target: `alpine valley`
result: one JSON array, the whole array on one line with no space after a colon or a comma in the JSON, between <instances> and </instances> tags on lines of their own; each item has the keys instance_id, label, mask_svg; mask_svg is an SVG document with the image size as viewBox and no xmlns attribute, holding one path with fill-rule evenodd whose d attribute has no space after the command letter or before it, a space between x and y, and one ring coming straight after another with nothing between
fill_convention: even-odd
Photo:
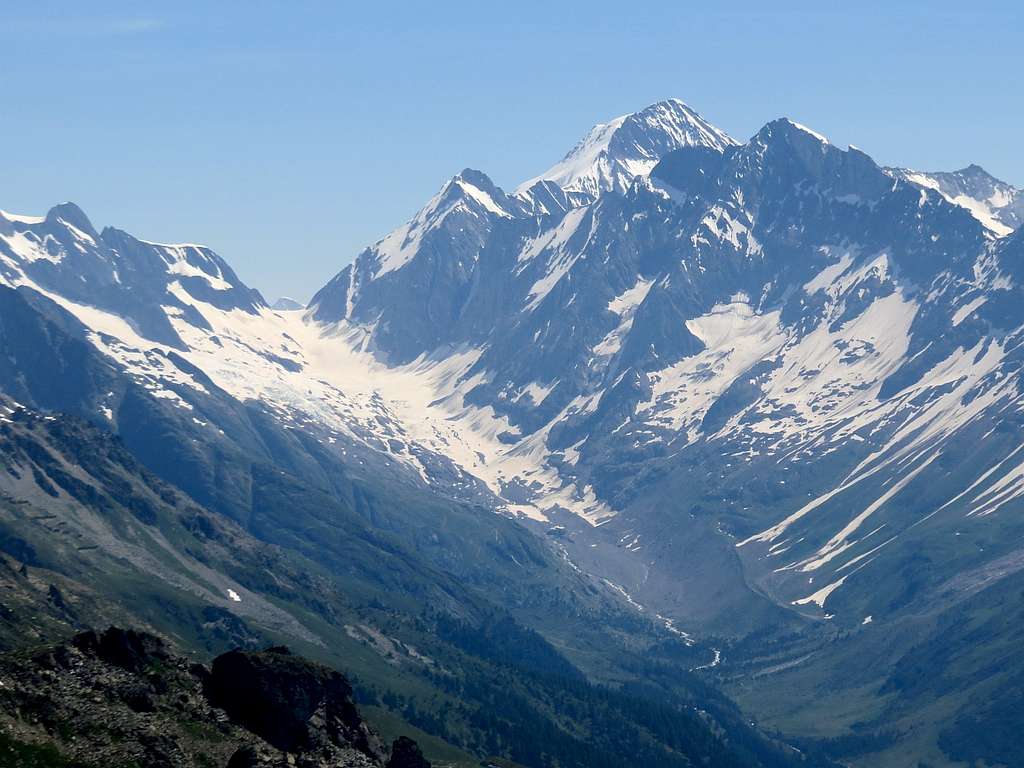
<instances>
[{"instance_id":1,"label":"alpine valley","mask_svg":"<svg viewBox=\"0 0 1024 768\"><path fill-rule=\"evenodd\" d=\"M594 127L558 164L509 192L470 168L453 177L411 220L361 252L303 306L287 298L271 306L204 245L152 243L111 227L98 231L79 207L65 202L41 217L0 213L0 456L1 635L5 649L63 642L77 631L116 623L155 633L202 660L227 650L282 643L348 674L365 717L385 736L412 735L436 765L613 766L1022 766L1020 628L1024 626L1024 234L1024 193L975 166L948 173L885 167L786 118L773 121L741 143L675 99ZM58 754L74 752L51 728Z\"/></svg>"}]
</instances>

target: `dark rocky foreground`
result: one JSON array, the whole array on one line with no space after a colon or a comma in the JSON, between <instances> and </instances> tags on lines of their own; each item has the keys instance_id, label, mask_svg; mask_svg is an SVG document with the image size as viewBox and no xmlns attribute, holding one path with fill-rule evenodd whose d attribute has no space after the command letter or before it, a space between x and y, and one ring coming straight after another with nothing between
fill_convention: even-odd
<instances>
[{"instance_id":1,"label":"dark rocky foreground","mask_svg":"<svg viewBox=\"0 0 1024 768\"><path fill-rule=\"evenodd\" d=\"M62 644L41 649L11 652L0 656L0 765L33 767L58 766L93 768L100 766L270 768L277 765L304 768L430 768L415 742L403 737L394 743L390 756L375 731L363 720L355 706L350 685L340 673L292 654L282 646L259 652L232 651L218 656L210 668L173 654L161 639L145 633L111 627L101 633L85 632Z\"/></svg>"}]
</instances>

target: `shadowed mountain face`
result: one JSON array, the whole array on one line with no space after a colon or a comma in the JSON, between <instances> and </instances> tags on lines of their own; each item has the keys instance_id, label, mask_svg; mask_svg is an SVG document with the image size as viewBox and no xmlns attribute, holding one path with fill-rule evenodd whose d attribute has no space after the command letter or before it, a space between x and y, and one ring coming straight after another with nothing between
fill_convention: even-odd
<instances>
[{"instance_id":1,"label":"shadowed mountain face","mask_svg":"<svg viewBox=\"0 0 1024 768\"><path fill-rule=\"evenodd\" d=\"M978 623L973 645L999 654L1010 630L983 617L1004 603L1020 569L1022 471L1020 383L1024 238L1018 231L1021 192L975 166L948 174L889 168L787 119L770 122L743 144L730 138L680 101L670 100L596 127L559 164L508 194L470 168L453 178L410 221L368 248L318 292L306 310L271 309L207 248L150 244L109 228L98 235L81 211L66 203L40 219L0 214L2 387L27 406L68 411L115 430L145 466L251 534L338 570L351 540L393 541L412 571L427 566L564 644L600 644L603 633L659 632L679 643L691 636L717 645L700 664L771 724L818 738L870 734L830 746L837 756L871 765L940 764L969 752L960 737L982 710L996 718L1020 671L987 669L971 651L937 659L935 643L957 618ZM944 687L906 682L941 666L952 682ZM975 759L1008 754L998 730ZM466 598L454 588L441 599L454 617ZM781 690L800 690L800 698L779 706Z\"/></svg>"}]
</instances>

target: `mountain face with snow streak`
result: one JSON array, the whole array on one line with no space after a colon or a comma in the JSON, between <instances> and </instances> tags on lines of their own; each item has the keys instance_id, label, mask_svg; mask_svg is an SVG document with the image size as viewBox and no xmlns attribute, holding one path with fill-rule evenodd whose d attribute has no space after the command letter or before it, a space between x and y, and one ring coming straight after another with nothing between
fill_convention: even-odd
<instances>
[{"instance_id":1,"label":"mountain face with snow streak","mask_svg":"<svg viewBox=\"0 0 1024 768\"><path fill-rule=\"evenodd\" d=\"M1005 235L1017 229L1024 221L1024 191L997 179L978 165L971 165L958 171L929 173L900 169L886 169L893 175L937 191L952 202L965 208L996 234Z\"/></svg>"},{"instance_id":2,"label":"mountain face with snow streak","mask_svg":"<svg viewBox=\"0 0 1024 768\"><path fill-rule=\"evenodd\" d=\"M975 683L909 683L944 626L983 619L1020 577L1024 466L1020 446L1024 262L1018 191L975 167L944 175L883 168L858 148L841 149L805 126L780 118L739 144L673 99L597 127L554 168L507 194L478 170L459 173L410 221L365 250L315 295L306 312L273 312L207 249L147 244L111 229L98 235L78 211L61 206L44 219L0 218L4 281L37 303L51 301L84 327L90 344L190 430L217 430L199 464L229 450L254 451L329 484L342 468L370 481L378 473L437 498L518 518L549 538L560 559L599 578L638 611L673 628L733 638L723 673L758 681L735 691L751 709L768 712L778 690L828 683L877 716L867 727L923 727L916 712L945 707L928 726L956 741L948 711L967 713L982 689L1008 696L1007 680L967 652L951 657L945 669ZM81 404L119 427L141 408L105 384ZM250 514L244 483L223 488L212 477L193 492L239 516ZM42 386L0 369L0 380L23 398ZM852 675L850 661L886 643L892 653ZM987 625L981 643L998 653L1008 628ZM814 698L790 712L793 722L813 715ZM893 692L887 710L867 689Z\"/></svg>"}]
</instances>

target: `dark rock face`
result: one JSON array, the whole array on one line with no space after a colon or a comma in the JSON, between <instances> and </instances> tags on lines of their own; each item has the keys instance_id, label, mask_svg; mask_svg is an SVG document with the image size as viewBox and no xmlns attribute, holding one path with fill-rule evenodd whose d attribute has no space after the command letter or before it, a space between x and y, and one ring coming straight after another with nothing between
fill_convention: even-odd
<instances>
[{"instance_id":1,"label":"dark rock face","mask_svg":"<svg viewBox=\"0 0 1024 768\"><path fill-rule=\"evenodd\" d=\"M394 741L390 758L386 768L431 768L431 763L425 759L419 747L415 741L403 736Z\"/></svg>"},{"instance_id":2,"label":"dark rock face","mask_svg":"<svg viewBox=\"0 0 1024 768\"><path fill-rule=\"evenodd\" d=\"M221 655L214 660L207 690L212 701L226 712L233 720L284 752L306 752L350 745L374 759L381 759L384 753L379 740L362 720L351 698L352 690L345 678L335 671L293 655L285 647L275 647L263 652L234 651Z\"/></svg>"},{"instance_id":3,"label":"dark rock face","mask_svg":"<svg viewBox=\"0 0 1024 768\"><path fill-rule=\"evenodd\" d=\"M46 752L53 765L132 765L177 768L226 765L230 768L382 768L387 757L378 736L361 718L351 698L351 687L341 674L275 647L259 653L229 652L215 659L212 670L174 655L161 639L143 632L112 628L102 632L86 631L64 644L31 652L17 651L0 655L0 735L7 746L25 753ZM416 768L428 765L414 741L399 738L389 767Z\"/></svg>"},{"instance_id":4,"label":"dark rock face","mask_svg":"<svg viewBox=\"0 0 1024 768\"><path fill-rule=\"evenodd\" d=\"M246 745L241 747L233 754L228 763L228 768L258 768L269 764L270 758L266 753L251 745Z\"/></svg>"},{"instance_id":5,"label":"dark rock face","mask_svg":"<svg viewBox=\"0 0 1024 768\"><path fill-rule=\"evenodd\" d=\"M165 646L160 638L144 633L112 627L98 634L94 631L87 631L76 636L72 641L73 645L86 654L95 655L98 659L133 673L139 673L152 663L166 661L169 657Z\"/></svg>"}]
</instances>

